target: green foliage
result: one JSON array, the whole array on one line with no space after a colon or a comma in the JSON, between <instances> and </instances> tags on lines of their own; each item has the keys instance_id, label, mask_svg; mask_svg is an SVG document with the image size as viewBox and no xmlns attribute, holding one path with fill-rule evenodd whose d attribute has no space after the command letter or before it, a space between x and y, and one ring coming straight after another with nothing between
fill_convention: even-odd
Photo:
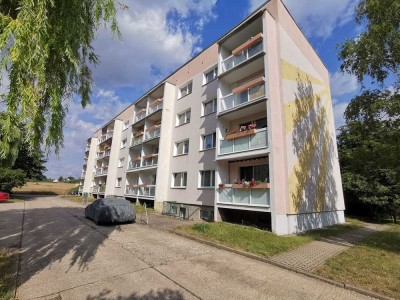
<instances>
[{"instance_id":1,"label":"green foliage","mask_svg":"<svg viewBox=\"0 0 400 300\"><path fill-rule=\"evenodd\" d=\"M210 231L210 225L206 223L201 223L197 224L194 224L192 228L193 228L193 230L204 233L208 231Z\"/></svg>"},{"instance_id":2,"label":"green foliage","mask_svg":"<svg viewBox=\"0 0 400 300\"><path fill-rule=\"evenodd\" d=\"M43 144L49 149L53 146L57 154L63 144L63 129L68 108L68 101L75 95L79 95L82 108L90 103L90 94L92 90L92 74L89 66L96 65L99 61L91 45L95 37L95 33L101 24L110 24L112 33L119 33L116 21L116 8L113 0L71 0L67 1L45 0L2 0L0 4L0 50L2 54L0 61L0 75L4 72L8 75L10 82L6 95L0 96L6 105L4 116L0 123L0 155L3 159L11 153L15 156L15 147L14 142L19 139L18 123L26 124L27 134L26 138L34 149Z\"/></svg>"},{"instance_id":3,"label":"green foliage","mask_svg":"<svg viewBox=\"0 0 400 300\"><path fill-rule=\"evenodd\" d=\"M365 25L366 30L359 35L356 39L349 39L339 46L339 59L343 60L341 67L342 70L357 76L360 83L367 75L373 79L382 84L387 77L393 72L398 79L397 85L400 85L399 77L400 52L400 0L361 0L356 9L356 22L360 25Z\"/></svg>"},{"instance_id":4,"label":"green foliage","mask_svg":"<svg viewBox=\"0 0 400 300\"><path fill-rule=\"evenodd\" d=\"M338 136L339 154L342 171L344 190L348 201L352 200L361 204L374 214L386 214L395 216L400 210L400 95L391 93L387 91L366 91L361 95L354 98L345 111L345 116L347 125L341 128Z\"/></svg>"},{"instance_id":5,"label":"green foliage","mask_svg":"<svg viewBox=\"0 0 400 300\"><path fill-rule=\"evenodd\" d=\"M23 170L19 169L15 170L10 168L0 168L0 190L3 191L9 192L15 187L22 187L26 182L26 174Z\"/></svg>"}]
</instances>

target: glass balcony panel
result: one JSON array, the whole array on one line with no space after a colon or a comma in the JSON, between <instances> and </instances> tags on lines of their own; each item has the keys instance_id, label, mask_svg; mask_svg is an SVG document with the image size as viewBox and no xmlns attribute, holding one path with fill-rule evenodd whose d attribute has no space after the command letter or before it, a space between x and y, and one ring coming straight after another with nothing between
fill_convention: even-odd
<instances>
[{"instance_id":1,"label":"glass balcony panel","mask_svg":"<svg viewBox=\"0 0 400 300\"><path fill-rule=\"evenodd\" d=\"M223 189L219 189L219 202L228 203L232 203L233 199L233 189L229 188L225 188Z\"/></svg>"},{"instance_id":2,"label":"glass balcony panel","mask_svg":"<svg viewBox=\"0 0 400 300\"><path fill-rule=\"evenodd\" d=\"M249 150L249 137L245 137L247 138L243 138L235 139L234 142L234 148L235 152L239 152Z\"/></svg>"},{"instance_id":3,"label":"glass balcony panel","mask_svg":"<svg viewBox=\"0 0 400 300\"><path fill-rule=\"evenodd\" d=\"M236 56L232 56L226 59L222 62L222 66L223 72L227 71L233 68L243 62L249 59L259 53L263 51L263 44L261 40L260 42L253 46L243 51L238 55Z\"/></svg>"},{"instance_id":4,"label":"glass balcony panel","mask_svg":"<svg viewBox=\"0 0 400 300\"><path fill-rule=\"evenodd\" d=\"M234 140L221 140L220 143L220 154L232 153L234 148L233 149L233 144Z\"/></svg>"},{"instance_id":5,"label":"glass balcony panel","mask_svg":"<svg viewBox=\"0 0 400 300\"><path fill-rule=\"evenodd\" d=\"M265 83L252 87L245 91L241 93L237 94L232 94L225 97L221 99L221 111L223 111L231 109L235 107L254 100L261 98L265 96Z\"/></svg>"},{"instance_id":6,"label":"glass balcony panel","mask_svg":"<svg viewBox=\"0 0 400 300\"><path fill-rule=\"evenodd\" d=\"M237 188L233 189L232 187L226 187L223 189L218 189L219 196L218 199L218 203L225 204L251 205L268 207L270 205L269 196L269 189L259 188Z\"/></svg>"},{"instance_id":7,"label":"glass balcony panel","mask_svg":"<svg viewBox=\"0 0 400 300\"><path fill-rule=\"evenodd\" d=\"M267 130L257 132L255 135L250 136L250 148L253 149L265 147L267 146Z\"/></svg>"},{"instance_id":8,"label":"glass balcony panel","mask_svg":"<svg viewBox=\"0 0 400 300\"><path fill-rule=\"evenodd\" d=\"M268 197L269 191L270 190L260 189L251 189L251 204L258 205L269 205Z\"/></svg>"},{"instance_id":9,"label":"glass balcony panel","mask_svg":"<svg viewBox=\"0 0 400 300\"><path fill-rule=\"evenodd\" d=\"M250 204L250 193L249 189L233 189L233 193L234 195L233 199L233 203L238 204Z\"/></svg>"}]
</instances>

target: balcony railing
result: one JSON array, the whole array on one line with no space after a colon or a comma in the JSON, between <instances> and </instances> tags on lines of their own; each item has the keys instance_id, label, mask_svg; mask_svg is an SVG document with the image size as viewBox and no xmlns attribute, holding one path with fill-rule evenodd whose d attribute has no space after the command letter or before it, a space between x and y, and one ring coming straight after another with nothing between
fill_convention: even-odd
<instances>
[{"instance_id":1,"label":"balcony railing","mask_svg":"<svg viewBox=\"0 0 400 300\"><path fill-rule=\"evenodd\" d=\"M86 172L83 172L80 177L82 179L84 179L86 174Z\"/></svg>"},{"instance_id":2,"label":"balcony railing","mask_svg":"<svg viewBox=\"0 0 400 300\"><path fill-rule=\"evenodd\" d=\"M90 150L90 146L86 146L85 152L88 152Z\"/></svg>"},{"instance_id":3,"label":"balcony railing","mask_svg":"<svg viewBox=\"0 0 400 300\"><path fill-rule=\"evenodd\" d=\"M161 129L162 128L158 127L157 128L151 131L147 131L145 136L145 140L149 140L160 136Z\"/></svg>"},{"instance_id":4,"label":"balcony railing","mask_svg":"<svg viewBox=\"0 0 400 300\"><path fill-rule=\"evenodd\" d=\"M103 141L107 141L107 140L112 138L113 136L113 132L109 132L105 134L100 137L99 144L105 142Z\"/></svg>"},{"instance_id":5,"label":"balcony railing","mask_svg":"<svg viewBox=\"0 0 400 300\"><path fill-rule=\"evenodd\" d=\"M99 152L97 156L97 159L101 159L104 158L105 154L104 152Z\"/></svg>"},{"instance_id":6,"label":"balcony railing","mask_svg":"<svg viewBox=\"0 0 400 300\"><path fill-rule=\"evenodd\" d=\"M220 140L220 148L219 155L229 154L258 149L267 147L268 143L267 128L257 129L255 134L233 139L227 140L228 139Z\"/></svg>"},{"instance_id":7,"label":"balcony railing","mask_svg":"<svg viewBox=\"0 0 400 300\"><path fill-rule=\"evenodd\" d=\"M249 88L243 92L242 93L234 94L233 93L221 99L220 106L220 112L231 109L246 103L265 97L265 83Z\"/></svg>"},{"instance_id":8,"label":"balcony railing","mask_svg":"<svg viewBox=\"0 0 400 300\"><path fill-rule=\"evenodd\" d=\"M132 170L137 169L141 167L141 161L139 160L134 160L136 161L131 161L128 166L128 170Z\"/></svg>"},{"instance_id":9,"label":"balcony railing","mask_svg":"<svg viewBox=\"0 0 400 300\"><path fill-rule=\"evenodd\" d=\"M150 157L144 157L142 161L142 167L147 167L156 166L158 163L158 155L154 155Z\"/></svg>"},{"instance_id":10,"label":"balcony railing","mask_svg":"<svg viewBox=\"0 0 400 300\"><path fill-rule=\"evenodd\" d=\"M81 185L78 190L78 192L83 192L83 187Z\"/></svg>"},{"instance_id":11,"label":"balcony railing","mask_svg":"<svg viewBox=\"0 0 400 300\"><path fill-rule=\"evenodd\" d=\"M238 65L254 56L259 53L263 51L263 43L261 40L260 42L251 47L246 49L238 55L237 56L233 56L233 55L224 60L221 65L222 65L222 72L225 72L233 68Z\"/></svg>"},{"instance_id":12,"label":"balcony railing","mask_svg":"<svg viewBox=\"0 0 400 300\"><path fill-rule=\"evenodd\" d=\"M270 207L270 197L268 188L232 188L231 186L225 185L226 187L218 189L218 203L223 204L230 204L250 206L255 206Z\"/></svg>"},{"instance_id":13,"label":"balcony railing","mask_svg":"<svg viewBox=\"0 0 400 300\"><path fill-rule=\"evenodd\" d=\"M134 123L138 122L142 120L146 117L146 110L144 110L142 111L136 115L134 119Z\"/></svg>"},{"instance_id":14,"label":"balcony railing","mask_svg":"<svg viewBox=\"0 0 400 300\"><path fill-rule=\"evenodd\" d=\"M143 136L138 136L140 137L136 137L132 138L131 143L131 147L142 143L143 139Z\"/></svg>"},{"instance_id":15,"label":"balcony railing","mask_svg":"<svg viewBox=\"0 0 400 300\"><path fill-rule=\"evenodd\" d=\"M157 111L163 108L163 99L158 99L160 100L156 100L154 104L150 104L149 109L149 114L153 114L152 113Z\"/></svg>"},{"instance_id":16,"label":"balcony railing","mask_svg":"<svg viewBox=\"0 0 400 300\"><path fill-rule=\"evenodd\" d=\"M147 197L154 197L155 195L155 185L138 185L136 186L127 186L126 189L126 195L140 196Z\"/></svg>"},{"instance_id":17,"label":"balcony railing","mask_svg":"<svg viewBox=\"0 0 400 300\"><path fill-rule=\"evenodd\" d=\"M111 154L111 150L107 150L106 152L105 150L104 157L109 157Z\"/></svg>"},{"instance_id":18,"label":"balcony railing","mask_svg":"<svg viewBox=\"0 0 400 300\"><path fill-rule=\"evenodd\" d=\"M96 176L107 175L108 173L108 168L104 168L102 169L98 169L96 170L96 174L95 174Z\"/></svg>"}]
</instances>

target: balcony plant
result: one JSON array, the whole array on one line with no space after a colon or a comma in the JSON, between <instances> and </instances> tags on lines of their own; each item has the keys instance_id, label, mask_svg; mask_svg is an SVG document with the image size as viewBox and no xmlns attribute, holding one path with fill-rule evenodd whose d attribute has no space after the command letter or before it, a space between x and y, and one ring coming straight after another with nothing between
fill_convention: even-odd
<instances>
[{"instance_id":1,"label":"balcony plant","mask_svg":"<svg viewBox=\"0 0 400 300\"><path fill-rule=\"evenodd\" d=\"M221 182L218 186L219 189L225 189L225 184Z\"/></svg>"},{"instance_id":2,"label":"balcony plant","mask_svg":"<svg viewBox=\"0 0 400 300\"><path fill-rule=\"evenodd\" d=\"M268 182L258 181L254 179L247 181L243 179L236 179L233 185L233 188L239 189L240 188L264 188L262 189L268 188L270 187Z\"/></svg>"},{"instance_id":3,"label":"balcony plant","mask_svg":"<svg viewBox=\"0 0 400 300\"><path fill-rule=\"evenodd\" d=\"M250 123L252 124L242 126L238 129L240 130L234 129L227 129L225 134L225 138L226 140L230 140L239 138L250 135L256 134L256 124L254 123Z\"/></svg>"}]
</instances>

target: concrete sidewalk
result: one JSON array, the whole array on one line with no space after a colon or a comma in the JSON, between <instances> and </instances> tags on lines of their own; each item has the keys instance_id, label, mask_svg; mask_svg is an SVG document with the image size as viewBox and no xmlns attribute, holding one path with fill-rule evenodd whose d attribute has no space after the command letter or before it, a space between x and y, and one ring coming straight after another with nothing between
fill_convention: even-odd
<instances>
[{"instance_id":1,"label":"concrete sidewalk","mask_svg":"<svg viewBox=\"0 0 400 300\"><path fill-rule=\"evenodd\" d=\"M312 272L325 263L330 258L335 256L360 242L369 235L383 230L388 227L384 225L371 224L366 224L365 228L354 230L335 236L324 238L319 241L315 241L290 251L270 257L269 260L277 264L294 270L298 270L306 272Z\"/></svg>"}]
</instances>

